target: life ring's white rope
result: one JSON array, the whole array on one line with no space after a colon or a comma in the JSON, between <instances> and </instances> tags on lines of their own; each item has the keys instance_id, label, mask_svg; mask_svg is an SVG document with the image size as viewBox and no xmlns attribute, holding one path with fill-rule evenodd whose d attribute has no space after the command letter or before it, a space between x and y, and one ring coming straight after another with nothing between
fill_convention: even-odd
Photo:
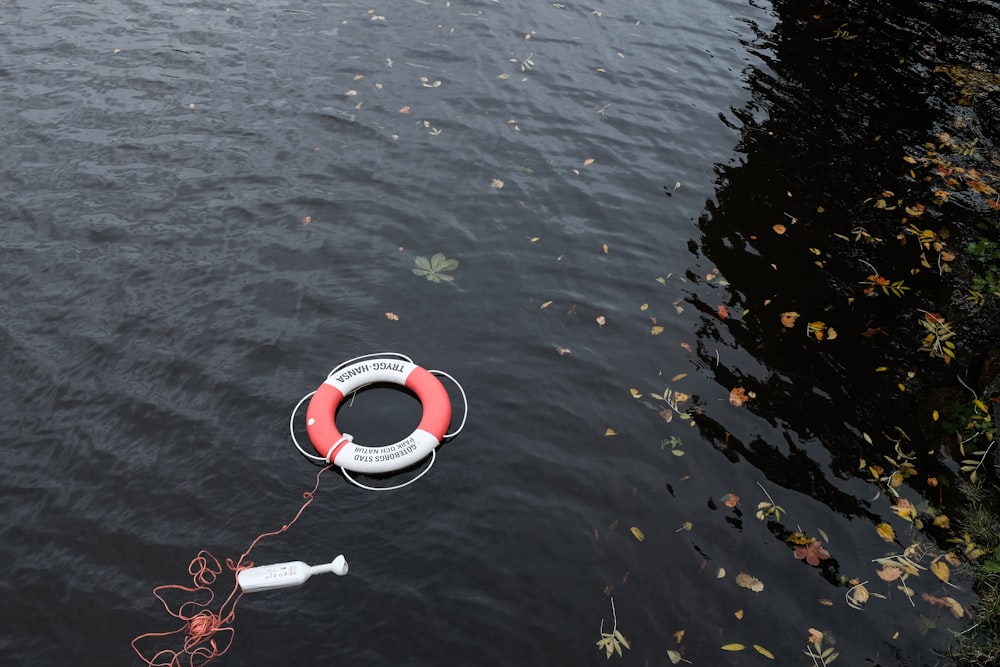
<instances>
[{"instance_id":1,"label":"life ring's white rope","mask_svg":"<svg viewBox=\"0 0 1000 667\"><path fill-rule=\"evenodd\" d=\"M449 379L456 385L461 395L463 402L463 415L462 420L458 428L454 432L443 435L443 439L449 439L455 437L461 432L465 425L468 414L468 401L463 387L454 377L444 371L436 370L430 370L429 373L440 375Z\"/></svg>"},{"instance_id":2,"label":"life ring's white rope","mask_svg":"<svg viewBox=\"0 0 1000 667\"><path fill-rule=\"evenodd\" d=\"M436 461L436 448L431 450L430 457L430 462L425 469L413 478L403 483L397 485L385 487L374 487L362 484L356 480L351 476L346 468L340 468L344 476L354 485L365 490L374 491L389 491L401 489L415 482L427 473Z\"/></svg>"}]
</instances>

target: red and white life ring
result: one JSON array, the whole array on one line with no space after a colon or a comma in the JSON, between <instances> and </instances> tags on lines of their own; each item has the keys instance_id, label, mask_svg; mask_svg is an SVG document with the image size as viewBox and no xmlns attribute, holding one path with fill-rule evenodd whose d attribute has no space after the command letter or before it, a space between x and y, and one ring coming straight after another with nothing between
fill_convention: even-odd
<instances>
[{"instance_id":1,"label":"red and white life ring","mask_svg":"<svg viewBox=\"0 0 1000 667\"><path fill-rule=\"evenodd\" d=\"M452 415L450 398L442 383L429 371L411 362L389 357L375 357L351 362L334 370L312 396L306 413L307 431L314 448L323 459L347 470L365 474L387 473L404 469L417 463L433 452L446 436ZM413 392L422 404L423 412L422 418L415 430L407 437L393 444L375 447L364 446L354 442L351 435L341 433L335 422L336 411L345 398L355 391L375 383L389 383L405 387Z\"/></svg>"}]
</instances>

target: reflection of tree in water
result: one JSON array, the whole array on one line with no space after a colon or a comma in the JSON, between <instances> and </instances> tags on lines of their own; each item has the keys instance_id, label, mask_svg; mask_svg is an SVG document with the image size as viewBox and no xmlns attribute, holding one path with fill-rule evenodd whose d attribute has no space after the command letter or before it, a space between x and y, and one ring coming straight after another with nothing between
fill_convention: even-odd
<instances>
[{"instance_id":1,"label":"reflection of tree in water","mask_svg":"<svg viewBox=\"0 0 1000 667\"><path fill-rule=\"evenodd\" d=\"M961 250L972 240L988 234L997 239L997 212L990 207L988 192L1000 167L995 149L1000 90L987 71L998 26L985 3L962 2L940 5L883 2L778 2L773 3L780 21L773 35L759 36L767 66L747 71L753 102L735 114L741 122L741 163L719 166L717 197L701 220L701 251L728 282L717 303L706 303L706 290L692 300L704 313L699 355L718 383L728 389L741 386L757 394L747 408L786 432L785 443L769 443L759 436L737 436L707 413L696 420L704 436L728 456L745 458L781 486L810 494L844 516L878 520L869 503L839 490L827 471L840 478L870 477L858 468L860 459L884 465L883 455L898 458L896 447L915 454L916 475L906 483L930 498L926 477L933 476L946 486L955 481L938 450L944 431L931 422L929 404L962 373L970 385L981 384L982 353L997 336L996 296L982 306L966 301L968 276L978 268ZM947 364L918 349L927 332L921 325L922 310L938 312L962 330L955 363ZM717 361L715 348L723 346L749 351L760 367L744 371ZM974 169L985 193L967 185L969 171L950 184L937 168L942 163ZM831 458L821 466L798 442L819 442ZM809 334L806 324L819 321L836 329L836 339ZM944 246L920 245L925 228ZM800 313L794 327L782 325L781 313ZM928 165L926 142L935 142L936 163ZM885 279L904 286L895 292L880 289ZM725 302L732 317L720 319L715 308ZM954 256L942 262L941 247Z\"/></svg>"}]
</instances>

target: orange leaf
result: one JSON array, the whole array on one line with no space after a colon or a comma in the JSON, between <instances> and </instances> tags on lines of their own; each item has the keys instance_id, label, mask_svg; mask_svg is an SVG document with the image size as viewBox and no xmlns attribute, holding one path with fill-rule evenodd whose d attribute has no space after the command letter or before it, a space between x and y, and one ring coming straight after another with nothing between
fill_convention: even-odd
<instances>
[{"instance_id":1,"label":"orange leaf","mask_svg":"<svg viewBox=\"0 0 1000 667\"><path fill-rule=\"evenodd\" d=\"M780 224L775 224L772 228L774 232L780 235L780 234L784 234L787 230L787 229L784 225Z\"/></svg>"},{"instance_id":2,"label":"orange leaf","mask_svg":"<svg viewBox=\"0 0 1000 667\"><path fill-rule=\"evenodd\" d=\"M719 305L717 308L717 312L720 319L726 319L729 317L729 313L728 308L724 305Z\"/></svg>"},{"instance_id":3,"label":"orange leaf","mask_svg":"<svg viewBox=\"0 0 1000 667\"><path fill-rule=\"evenodd\" d=\"M729 398L730 403L735 406L742 406L749 400L743 387L737 387L732 389Z\"/></svg>"},{"instance_id":4,"label":"orange leaf","mask_svg":"<svg viewBox=\"0 0 1000 667\"><path fill-rule=\"evenodd\" d=\"M399 113L404 114L409 114L411 110L410 106L406 105L408 106L404 106L399 109Z\"/></svg>"},{"instance_id":5,"label":"orange leaf","mask_svg":"<svg viewBox=\"0 0 1000 667\"><path fill-rule=\"evenodd\" d=\"M796 322L799 317L799 313L792 311L781 313L780 321L782 325L787 328L791 328L794 327Z\"/></svg>"}]
</instances>

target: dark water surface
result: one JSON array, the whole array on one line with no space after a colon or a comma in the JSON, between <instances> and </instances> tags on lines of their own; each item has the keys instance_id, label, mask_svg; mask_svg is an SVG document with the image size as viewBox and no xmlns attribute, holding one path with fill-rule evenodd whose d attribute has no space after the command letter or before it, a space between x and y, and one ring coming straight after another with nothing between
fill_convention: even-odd
<instances>
[{"instance_id":1,"label":"dark water surface","mask_svg":"<svg viewBox=\"0 0 1000 667\"><path fill-rule=\"evenodd\" d=\"M874 579L871 560L887 551L872 525L893 516L886 503L867 505L877 489L832 465L819 437L786 428L782 414L733 408L727 398L740 379L771 372L751 344L713 329L718 304L745 309L697 246L707 202L714 201L718 165L740 164L740 109L752 109L747 72L770 73L776 12L767 3L734 1L605 4L419 1L364 5L313 0L210 2L8 0L0 11L0 268L4 389L2 491L0 662L6 665L140 665L129 644L135 635L177 627L150 592L159 583L187 583L186 565L200 548L235 559L257 534L279 528L293 516L316 471L288 441L288 414L334 365L361 354L393 349L460 379L470 400L468 425L418 484L381 495L357 489L335 473L326 474L313 504L293 528L254 549L256 563L301 559L316 564L343 552L352 566L347 578L320 577L297 589L246 596L240 603L234 644L219 665L567 665L608 663L594 644L611 625L612 594L620 629L633 643L622 664L666 665L668 648L701 665L765 663L751 645L766 647L781 665L811 664L802 653L811 626L839 636L840 664L930 664L946 633L921 634L907 597L878 581L881 609L849 610L836 574ZM340 416L360 440L385 443L405 435L419 419L419 405L400 392L365 391ZM754 514L761 483L790 514L789 527L825 533L840 570L808 567ZM725 437L659 414L666 404L650 396L667 388L690 395ZM461 261L452 282L432 283L412 274L415 258L439 252ZM759 576L766 588L756 594L732 582L739 571ZM962 627L941 609L924 609L942 627ZM732 510L719 500L730 492L743 500ZM683 457L660 443L678 437ZM725 450L730 434L748 448ZM737 641L745 652L719 650Z\"/></svg>"}]
</instances>

